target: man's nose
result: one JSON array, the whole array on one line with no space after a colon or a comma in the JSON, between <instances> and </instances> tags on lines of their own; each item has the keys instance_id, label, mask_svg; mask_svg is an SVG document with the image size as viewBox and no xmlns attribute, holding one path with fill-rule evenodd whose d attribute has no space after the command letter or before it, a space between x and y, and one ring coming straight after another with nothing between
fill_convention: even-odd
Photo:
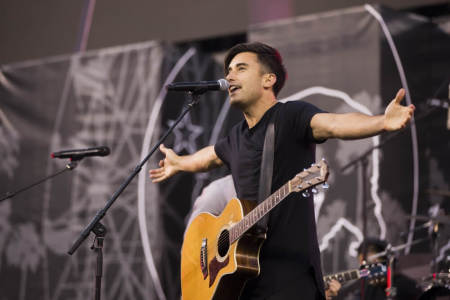
<instances>
[{"instance_id":1,"label":"man's nose","mask_svg":"<svg viewBox=\"0 0 450 300\"><path fill-rule=\"evenodd\" d=\"M230 81L234 80L234 75L233 77L232 72L230 72L226 75L225 79L230 82Z\"/></svg>"}]
</instances>

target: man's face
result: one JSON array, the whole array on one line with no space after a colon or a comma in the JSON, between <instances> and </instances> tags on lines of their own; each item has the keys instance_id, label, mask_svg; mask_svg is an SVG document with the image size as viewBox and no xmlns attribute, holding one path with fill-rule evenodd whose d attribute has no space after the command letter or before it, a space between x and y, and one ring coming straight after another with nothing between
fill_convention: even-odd
<instances>
[{"instance_id":1,"label":"man's face","mask_svg":"<svg viewBox=\"0 0 450 300\"><path fill-rule=\"evenodd\" d=\"M378 262L380 262L380 258L372 258L370 257L378 253L372 251L368 251L367 254L365 263L370 264ZM363 261L363 256L362 254L358 254L359 263L362 264L363 264L364 260Z\"/></svg>"},{"instance_id":2,"label":"man's face","mask_svg":"<svg viewBox=\"0 0 450 300\"><path fill-rule=\"evenodd\" d=\"M261 97L264 90L263 81L263 68L259 62L256 54L251 52L242 52L233 57L228 67L228 74L226 77L230 84L229 90L230 102L231 104L243 109L253 104Z\"/></svg>"}]
</instances>

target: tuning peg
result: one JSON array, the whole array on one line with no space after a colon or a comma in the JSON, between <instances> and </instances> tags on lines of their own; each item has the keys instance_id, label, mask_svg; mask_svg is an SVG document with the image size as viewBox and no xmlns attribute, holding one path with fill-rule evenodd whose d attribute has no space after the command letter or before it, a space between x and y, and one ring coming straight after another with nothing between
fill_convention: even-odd
<instances>
[{"instance_id":1,"label":"tuning peg","mask_svg":"<svg viewBox=\"0 0 450 300\"><path fill-rule=\"evenodd\" d=\"M325 189L329 189L329 184L326 182L325 181L322 185L322 188Z\"/></svg>"},{"instance_id":2,"label":"tuning peg","mask_svg":"<svg viewBox=\"0 0 450 300\"><path fill-rule=\"evenodd\" d=\"M318 190L316 188L312 188L311 191L313 194L318 194Z\"/></svg>"},{"instance_id":3,"label":"tuning peg","mask_svg":"<svg viewBox=\"0 0 450 300\"><path fill-rule=\"evenodd\" d=\"M308 190L304 190L306 191L302 192L302 196L306 198L310 196L310 192L309 194Z\"/></svg>"}]
</instances>

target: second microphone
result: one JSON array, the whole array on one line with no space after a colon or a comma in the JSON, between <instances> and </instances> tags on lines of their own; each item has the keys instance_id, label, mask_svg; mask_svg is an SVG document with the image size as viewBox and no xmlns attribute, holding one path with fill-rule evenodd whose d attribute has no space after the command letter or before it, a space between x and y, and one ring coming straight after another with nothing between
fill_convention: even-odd
<instances>
[{"instance_id":1,"label":"second microphone","mask_svg":"<svg viewBox=\"0 0 450 300\"><path fill-rule=\"evenodd\" d=\"M220 80L211 81L189 82L180 82L168 84L166 87L168 91L178 91L198 93L203 93L207 91L220 91L218 90L226 91L229 87L229 82L224 79L218 79Z\"/></svg>"}]
</instances>

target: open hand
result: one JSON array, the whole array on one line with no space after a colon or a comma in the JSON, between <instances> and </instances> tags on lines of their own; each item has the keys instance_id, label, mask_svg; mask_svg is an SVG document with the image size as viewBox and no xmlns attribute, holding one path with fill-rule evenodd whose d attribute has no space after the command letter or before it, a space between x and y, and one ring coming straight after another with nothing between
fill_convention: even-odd
<instances>
[{"instance_id":1,"label":"open hand","mask_svg":"<svg viewBox=\"0 0 450 300\"><path fill-rule=\"evenodd\" d=\"M161 182L169 178L178 172L179 172L179 163L180 157L172 149L166 148L162 143L159 148L161 152L165 155L165 158L159 162L159 168L150 170L149 172L152 182Z\"/></svg>"},{"instance_id":2,"label":"open hand","mask_svg":"<svg viewBox=\"0 0 450 300\"><path fill-rule=\"evenodd\" d=\"M390 102L385 111L384 118L385 116L384 123L384 129L387 131L393 131L398 130L405 127L410 120L412 116L415 109L415 105L404 106L400 104L403 99L405 95L405 89L400 89L397 93L396 97Z\"/></svg>"}]
</instances>

